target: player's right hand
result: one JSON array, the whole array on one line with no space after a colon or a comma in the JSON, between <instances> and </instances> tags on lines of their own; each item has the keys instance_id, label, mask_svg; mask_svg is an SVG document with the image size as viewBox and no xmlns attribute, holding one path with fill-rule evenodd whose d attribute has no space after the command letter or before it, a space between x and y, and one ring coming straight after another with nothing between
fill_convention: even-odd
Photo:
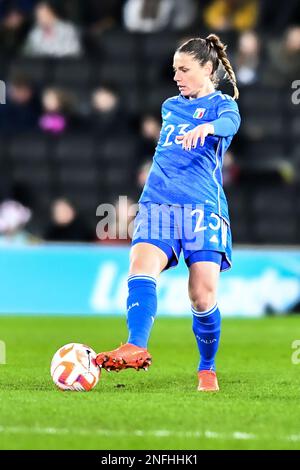
<instances>
[{"instance_id":1,"label":"player's right hand","mask_svg":"<svg viewBox=\"0 0 300 470\"><path fill-rule=\"evenodd\" d=\"M214 134L214 127L213 125L209 123L205 123L205 124L200 125L189 131L184 135L178 135L175 139L181 143L182 140L182 148L185 150L191 150L192 148L196 148L199 138L200 140L200 145L203 146L205 141L205 138L210 134Z\"/></svg>"}]
</instances>

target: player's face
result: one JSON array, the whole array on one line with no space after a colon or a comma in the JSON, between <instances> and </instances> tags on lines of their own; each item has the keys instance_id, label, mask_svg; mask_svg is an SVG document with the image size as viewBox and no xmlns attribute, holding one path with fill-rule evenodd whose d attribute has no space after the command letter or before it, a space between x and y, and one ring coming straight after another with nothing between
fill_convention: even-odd
<instances>
[{"instance_id":1,"label":"player's face","mask_svg":"<svg viewBox=\"0 0 300 470\"><path fill-rule=\"evenodd\" d=\"M174 79L175 80L182 96L194 98L200 96L208 85L210 81L209 79L212 72L212 64L208 62L202 66L191 54L175 52L173 63L174 74L175 72Z\"/></svg>"}]
</instances>

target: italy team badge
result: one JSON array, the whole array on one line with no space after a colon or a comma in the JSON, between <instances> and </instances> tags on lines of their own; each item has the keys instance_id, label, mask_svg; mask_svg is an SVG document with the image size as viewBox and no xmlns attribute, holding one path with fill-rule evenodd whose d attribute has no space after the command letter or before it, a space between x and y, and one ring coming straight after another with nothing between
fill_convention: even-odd
<instances>
[{"instance_id":1,"label":"italy team badge","mask_svg":"<svg viewBox=\"0 0 300 470\"><path fill-rule=\"evenodd\" d=\"M197 108L193 116L194 118L201 119L203 116L206 110L205 108Z\"/></svg>"}]
</instances>

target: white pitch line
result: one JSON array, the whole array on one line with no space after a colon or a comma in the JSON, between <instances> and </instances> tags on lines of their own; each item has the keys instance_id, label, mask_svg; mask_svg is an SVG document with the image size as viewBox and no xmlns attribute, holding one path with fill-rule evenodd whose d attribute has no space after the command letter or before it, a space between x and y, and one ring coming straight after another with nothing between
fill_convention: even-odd
<instances>
[{"instance_id":1,"label":"white pitch line","mask_svg":"<svg viewBox=\"0 0 300 470\"><path fill-rule=\"evenodd\" d=\"M235 439L243 440L247 440L256 439L256 436L253 434L238 432L234 432L233 435Z\"/></svg>"},{"instance_id":2,"label":"white pitch line","mask_svg":"<svg viewBox=\"0 0 300 470\"><path fill-rule=\"evenodd\" d=\"M43 427L8 426L0 426L0 434L30 434L53 435L69 435L92 436L94 435L110 437L128 437L132 436L143 437L157 437L162 438L166 437L189 438L216 439L227 440L242 440L246 441L253 440L262 440L266 439L285 440L295 442L300 442L300 434L294 434L283 436L259 436L254 434L237 431L230 433L221 433L208 430L204 431L174 431L162 429L149 431L137 430L129 432L128 431L103 429L71 429L65 428Z\"/></svg>"}]
</instances>

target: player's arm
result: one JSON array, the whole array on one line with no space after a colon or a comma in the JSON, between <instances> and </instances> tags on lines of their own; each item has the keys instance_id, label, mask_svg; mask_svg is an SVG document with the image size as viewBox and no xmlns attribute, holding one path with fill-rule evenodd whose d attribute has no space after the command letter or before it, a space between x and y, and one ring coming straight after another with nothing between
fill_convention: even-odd
<instances>
[{"instance_id":1,"label":"player's arm","mask_svg":"<svg viewBox=\"0 0 300 470\"><path fill-rule=\"evenodd\" d=\"M214 126L214 135L221 137L229 137L235 135L237 132L241 122L241 118L239 112L238 106L235 100L233 100L229 95L223 95L223 97L218 104L216 109L217 113L217 119L216 119L210 123Z\"/></svg>"},{"instance_id":2,"label":"player's arm","mask_svg":"<svg viewBox=\"0 0 300 470\"><path fill-rule=\"evenodd\" d=\"M240 125L241 120L237 105L234 101L230 102L226 101L224 105L219 107L218 112L218 118L213 121L197 126L183 136L177 136L177 139L182 142L183 149L188 150L195 148L200 140L200 145L204 146L205 138L209 135L214 135L220 137L227 137L235 135Z\"/></svg>"},{"instance_id":3,"label":"player's arm","mask_svg":"<svg viewBox=\"0 0 300 470\"><path fill-rule=\"evenodd\" d=\"M239 113L233 110L227 110L222 113L220 117L210 123L213 126L214 130L213 134L219 137L227 137L235 135L237 132L241 121Z\"/></svg>"}]
</instances>

